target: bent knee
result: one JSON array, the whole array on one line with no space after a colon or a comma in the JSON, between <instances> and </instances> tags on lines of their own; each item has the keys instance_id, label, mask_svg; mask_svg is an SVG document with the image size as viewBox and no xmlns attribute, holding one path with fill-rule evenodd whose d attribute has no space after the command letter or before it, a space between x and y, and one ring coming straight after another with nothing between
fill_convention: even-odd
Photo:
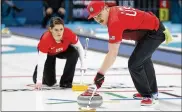
<instances>
[{"instance_id":1,"label":"bent knee","mask_svg":"<svg viewBox=\"0 0 182 112\"><path fill-rule=\"evenodd\" d=\"M141 65L142 64L137 61L138 60L133 60L129 59L128 62L128 68L131 69L135 69Z\"/></svg>"}]
</instances>

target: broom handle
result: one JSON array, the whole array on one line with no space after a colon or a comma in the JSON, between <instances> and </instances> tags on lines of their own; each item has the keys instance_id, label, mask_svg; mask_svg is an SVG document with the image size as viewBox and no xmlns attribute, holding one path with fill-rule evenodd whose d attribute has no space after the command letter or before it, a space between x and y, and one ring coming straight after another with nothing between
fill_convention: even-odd
<instances>
[{"instance_id":1,"label":"broom handle","mask_svg":"<svg viewBox=\"0 0 182 112\"><path fill-rule=\"evenodd\" d=\"M85 53L84 58L86 59L88 47L89 38L86 38L85 49ZM83 78L84 70L81 70L81 76L80 81L82 85L83 83Z\"/></svg>"},{"instance_id":2,"label":"broom handle","mask_svg":"<svg viewBox=\"0 0 182 112\"><path fill-rule=\"evenodd\" d=\"M85 71L81 70L81 74L80 83L82 86L83 82L83 76L84 72Z\"/></svg>"},{"instance_id":3,"label":"broom handle","mask_svg":"<svg viewBox=\"0 0 182 112\"><path fill-rule=\"evenodd\" d=\"M86 38L85 51L85 57L84 58L86 59L88 47L89 38Z\"/></svg>"}]
</instances>

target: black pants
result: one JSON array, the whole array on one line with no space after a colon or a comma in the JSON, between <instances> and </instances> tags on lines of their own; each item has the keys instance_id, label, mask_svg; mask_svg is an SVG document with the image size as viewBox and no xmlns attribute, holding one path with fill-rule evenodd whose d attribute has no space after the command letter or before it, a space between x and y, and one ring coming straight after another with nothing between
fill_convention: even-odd
<instances>
[{"instance_id":1,"label":"black pants","mask_svg":"<svg viewBox=\"0 0 182 112\"><path fill-rule=\"evenodd\" d=\"M43 84L45 84L49 86L53 86L56 82L56 68L55 70L56 64L56 57L60 59L66 59L66 63L64 69L63 74L60 80L60 84L66 84L70 83L69 84L73 82L74 75L75 71L76 64L78 60L79 55L77 50L74 47L70 46L69 46L67 50L64 52L62 52L56 55L50 56L51 55L47 55L47 58L44 66L43 77ZM35 70L33 76L33 82L36 83L37 75L37 67L36 65Z\"/></svg>"},{"instance_id":2,"label":"black pants","mask_svg":"<svg viewBox=\"0 0 182 112\"><path fill-rule=\"evenodd\" d=\"M148 33L142 39L138 41L136 46L134 50L129 59L128 64L129 71L131 75L132 79L137 90L143 97L152 97L151 94L154 93L158 92L157 84L154 67L151 59L152 55L156 49L165 39L165 35L163 32L165 29L162 23L160 23L160 27L159 27L158 31L148 31Z\"/></svg>"}]
</instances>

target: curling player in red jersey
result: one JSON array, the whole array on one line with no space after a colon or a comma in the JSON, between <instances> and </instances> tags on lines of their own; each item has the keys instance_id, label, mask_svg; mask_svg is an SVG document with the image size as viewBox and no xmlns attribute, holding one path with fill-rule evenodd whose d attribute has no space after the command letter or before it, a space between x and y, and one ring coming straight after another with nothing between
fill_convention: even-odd
<instances>
[{"instance_id":1,"label":"curling player in red jersey","mask_svg":"<svg viewBox=\"0 0 182 112\"><path fill-rule=\"evenodd\" d=\"M100 88L104 81L105 76L106 72L113 64L115 62L122 39L136 41L136 46L129 59L128 64L129 71L134 84L138 92L138 93L134 94L134 98L138 98L142 99L141 101L141 105L152 105L158 96L158 90L156 78L152 60L151 59L152 55L157 48L162 43L166 40L166 41L171 38L169 31L165 29L165 28L158 18L151 12L147 12L133 8L129 7L122 6L118 6L108 7L104 1L98 0L94 0L89 3L87 7L89 14L88 20L89 19L93 18L94 20L102 25L107 26L109 35L108 46L108 52L105 57L104 61L101 67L97 73L94 79L94 83L96 84L97 88Z\"/></svg>"},{"instance_id":2,"label":"curling player in red jersey","mask_svg":"<svg viewBox=\"0 0 182 112\"><path fill-rule=\"evenodd\" d=\"M86 69L84 62L84 51L82 46L77 35L70 30L70 29L65 27L64 24L63 20L59 17L53 17L50 22L49 30L43 33L42 37L41 37L37 47L38 51L38 62L35 68L35 70L33 76L33 81L35 84L35 88L39 90L42 88L42 84L44 84L48 86L52 86L56 84L56 58L62 59L66 59L66 61L62 76L61 77L59 84L60 87L67 88L71 88L74 76L76 65L79 57L80 59L81 65L81 69Z\"/></svg>"}]
</instances>

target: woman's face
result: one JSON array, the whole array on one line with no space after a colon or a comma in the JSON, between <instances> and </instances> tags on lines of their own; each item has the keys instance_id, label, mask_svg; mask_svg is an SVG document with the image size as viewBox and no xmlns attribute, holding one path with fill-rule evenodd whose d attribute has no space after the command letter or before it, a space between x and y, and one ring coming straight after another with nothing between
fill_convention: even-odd
<instances>
[{"instance_id":1,"label":"woman's face","mask_svg":"<svg viewBox=\"0 0 182 112\"><path fill-rule=\"evenodd\" d=\"M57 24L52 28L50 28L50 30L54 39L57 41L60 41L62 38L64 30L64 26L61 24Z\"/></svg>"}]
</instances>

